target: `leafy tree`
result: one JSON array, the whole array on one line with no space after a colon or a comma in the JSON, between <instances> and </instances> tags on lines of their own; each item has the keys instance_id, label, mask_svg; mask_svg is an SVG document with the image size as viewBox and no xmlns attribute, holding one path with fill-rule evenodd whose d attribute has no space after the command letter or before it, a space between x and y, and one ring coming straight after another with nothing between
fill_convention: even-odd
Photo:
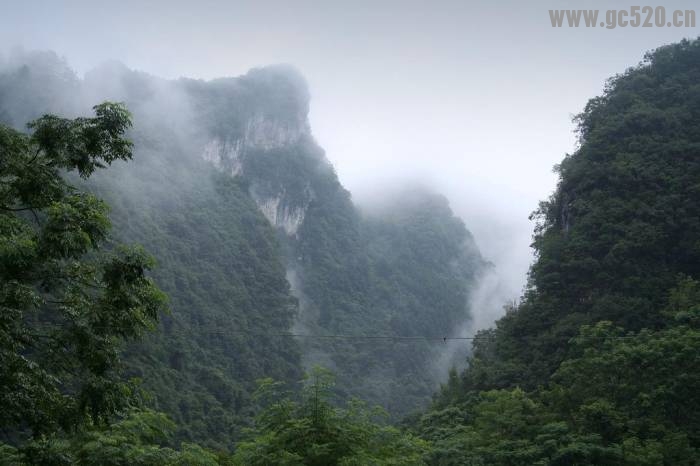
<instances>
[{"instance_id":1,"label":"leafy tree","mask_svg":"<svg viewBox=\"0 0 700 466\"><path fill-rule=\"evenodd\" d=\"M432 464L697 464L700 379L698 317L700 299L699 196L700 100L700 40L669 45L646 55L645 62L608 81L604 95L591 100L579 117L580 147L556 168L560 178L556 191L534 214L538 221L534 238L536 259L530 271L528 287L520 303L507 311L494 328L480 333L467 368L459 377L452 376L418 426L422 436L434 442ZM456 421L444 422L450 414Z\"/></svg>"},{"instance_id":2,"label":"leafy tree","mask_svg":"<svg viewBox=\"0 0 700 466\"><path fill-rule=\"evenodd\" d=\"M249 465L409 465L424 464L422 458L428 450L427 443L408 434L401 433L397 428L379 425L376 420L382 411L367 409L359 400L352 401L344 408L334 407L330 401L334 379L329 372L317 368L312 373L297 400L284 396L280 384L269 379L262 382L258 395L266 406L257 418L256 427L251 432L251 439L240 443L233 458L234 464Z\"/></svg>"},{"instance_id":3,"label":"leafy tree","mask_svg":"<svg viewBox=\"0 0 700 466\"><path fill-rule=\"evenodd\" d=\"M95 117L67 119L46 115L31 123L29 136L0 125L0 334L0 425L4 432L27 432L36 437L62 429L70 431L87 422L97 425L107 422L111 416L126 409L134 398L133 386L121 380L119 351L125 340L134 338L153 326L165 306L165 296L146 275L154 262L141 248L111 245L109 253L100 250L108 241L109 222L107 205L92 194L80 191L66 181L63 175L73 172L86 179L96 170L117 160L131 158L131 143L122 136L130 125L130 114L122 105L107 102L94 107Z\"/></svg>"},{"instance_id":4,"label":"leafy tree","mask_svg":"<svg viewBox=\"0 0 700 466\"><path fill-rule=\"evenodd\" d=\"M596 434L577 434L567 423L558 421L555 415L540 401L517 388L512 390L494 390L481 393L467 403L427 414L419 421L423 437L433 441L429 464L446 466L451 465L610 465L619 464L619 451L614 447L606 447Z\"/></svg>"},{"instance_id":5,"label":"leafy tree","mask_svg":"<svg viewBox=\"0 0 700 466\"><path fill-rule=\"evenodd\" d=\"M695 464L700 442L698 435L700 371L697 354L700 349L699 319L700 283L683 277L669 295L668 306L659 313L667 317L666 328L655 331L626 332L608 321L582 327L579 334L571 343L571 357L564 360L547 385L528 393L518 388L509 390L473 391L459 401L440 404L420 419L419 428L422 437L432 441L434 445L430 458L431 465L476 464L618 465Z\"/></svg>"},{"instance_id":6,"label":"leafy tree","mask_svg":"<svg viewBox=\"0 0 700 466\"><path fill-rule=\"evenodd\" d=\"M68 435L60 433L40 437L28 443L19 450L0 443L0 464L16 465L69 466L73 465L84 466L215 466L228 464L226 457L213 454L194 444L183 444L179 450L161 446L172 434L175 425L164 414L146 410L129 412L123 419L115 423L98 427L88 426Z\"/></svg>"},{"instance_id":7,"label":"leafy tree","mask_svg":"<svg viewBox=\"0 0 700 466\"><path fill-rule=\"evenodd\" d=\"M667 328L655 332L646 330L636 333L627 333L605 321L592 326L584 326L573 344L579 356L565 361L553 377L553 383L546 395L562 419L569 419L583 432L597 433L608 444L619 444L627 464L692 464L697 456L700 437L699 411L700 365L697 356L700 345L698 282L684 280L672 291L670 302L664 313L672 319Z\"/></svg>"},{"instance_id":8,"label":"leafy tree","mask_svg":"<svg viewBox=\"0 0 700 466\"><path fill-rule=\"evenodd\" d=\"M700 116L696 103L700 101L700 41L693 40L662 47L646 55L643 63L609 80L602 96L592 99L577 118L580 140L579 148L565 158L557 168L559 182L554 194L533 214L537 222L533 245L537 258L531 269L529 287L517 311L508 314L497 323L500 338L494 349L500 359L513 361L525 369L511 378L531 390L547 380L567 354L568 347L562 343L577 334L581 325L607 320L627 330L658 329L665 322L661 312L679 274L697 278L700 274L700 190L697 183L700 178Z\"/></svg>"},{"instance_id":9,"label":"leafy tree","mask_svg":"<svg viewBox=\"0 0 700 466\"><path fill-rule=\"evenodd\" d=\"M69 115L84 112L79 103L98 94L124 100L134 115L134 160L97 171L83 183L71 177L77 188L90 192L109 203L114 241L142 244L159 262L151 275L168 297L172 313L160 321L160 330L127 347L122 358L127 376L140 378L152 397L152 405L172 417L178 425L172 442L191 441L214 448L232 449L254 414L251 399L257 378L268 377L288 382L300 379L302 354L320 355L338 369L337 393L347 399L354 395L384 407L396 418L428 402L440 370L432 363L445 351L442 341L321 340L264 337L288 332L297 316L310 333L330 333L446 336L468 317L466 306L472 285L485 266L465 226L455 217L444 198L412 188L399 193L378 212L363 216L343 187L323 152L305 130L309 95L302 77L284 66L254 70L245 76L208 82L184 79L170 82L116 65L99 68L80 79L54 54L27 54L15 68L0 72L0 121L17 126L48 111ZM278 235L255 203L269 197L280 197L277 213L306 209L297 235ZM291 141L297 130L307 134L295 142L246 147L258 124L273 131L278 124ZM200 158L204 144L215 141L226 157L218 167ZM298 313L285 276L285 266L296 273L295 291L302 297L303 311ZM264 140L269 132L266 128L258 135Z\"/></svg>"}]
</instances>

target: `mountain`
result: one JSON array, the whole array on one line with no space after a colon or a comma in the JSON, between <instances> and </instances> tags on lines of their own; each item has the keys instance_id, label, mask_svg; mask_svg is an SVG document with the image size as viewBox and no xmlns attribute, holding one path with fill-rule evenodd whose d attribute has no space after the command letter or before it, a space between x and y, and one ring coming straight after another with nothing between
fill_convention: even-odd
<instances>
[{"instance_id":1,"label":"mountain","mask_svg":"<svg viewBox=\"0 0 700 466\"><path fill-rule=\"evenodd\" d=\"M533 244L537 259L530 270L530 286L517 312L511 312L499 322L496 331L513 345L496 349L507 358L522 361L527 367L525 378L528 387L535 387L554 371L566 354L560 342L576 334L581 325L606 319L629 330L656 329L663 325L664 317L660 314L680 276L698 277L700 273L699 179L698 144L700 140L700 122L697 108L700 72L697 65L700 43L693 41L659 49L647 55L643 64L611 79L604 95L590 100L585 109L577 118L580 142L578 150L564 159L558 167L559 183L551 198L541 204L534 215L538 222Z\"/></svg>"},{"instance_id":2,"label":"mountain","mask_svg":"<svg viewBox=\"0 0 700 466\"><path fill-rule=\"evenodd\" d=\"M100 171L86 181L63 175L109 201L117 241L141 241L161 263L152 276L169 293L172 312L155 332L120 355L129 376L142 378L145 391L135 396L117 378L116 351L105 358L105 349L120 343L120 329L94 325L126 312L128 324L148 325L161 308L162 295L143 274L151 264L142 252L112 263L97 282L92 257L78 257L108 227L100 202L64 186L56 167L92 167L91 162L127 155L120 131L104 131L95 139L94 128L123 128L128 118L120 105L99 106L96 120L41 119L34 140L2 126L8 201L4 208L4 353L13 364L3 374L4 398L34 419L31 428L16 410L5 416L11 427L0 432L0 462L10 464L118 464L303 464L696 465L700 442L700 39L665 46L647 54L643 62L608 81L603 94L591 100L578 118L579 146L558 165L559 182L552 196L538 207L533 245L536 255L524 294L492 328L477 332L464 370L452 369L427 410L403 417L402 428L378 424L376 414L352 398L355 394L386 407L395 418L423 406L438 372L460 358L442 339L468 322L471 288L490 268L443 197L414 186L383 195L369 208L357 208L313 138L306 118L310 95L297 71L283 65L255 70L242 77L211 81L163 80L110 63L79 79L53 53L17 57L0 74L0 117L16 127L47 110L81 116L90 102L107 98L126 101L134 112L135 160ZM75 402L75 388L60 386L70 380L92 390L93 408L105 400L111 403L102 422L98 410ZM294 384L316 362L338 373L338 385L327 370L314 368L302 386ZM148 405L178 420L176 436L168 440L160 434L175 426ZM37 193L44 211L37 213L22 200ZM91 155L84 141L113 140ZM151 318L143 319L143 293L151 298ZM56 328L54 310L69 322L71 328ZM53 284L71 288L54 302ZM57 378L43 367L57 360ZM40 320L24 316L25 309L40 311ZM72 419L60 417L63 412L84 413ZM113 383L124 393L104 390Z\"/></svg>"},{"instance_id":3,"label":"mountain","mask_svg":"<svg viewBox=\"0 0 700 466\"><path fill-rule=\"evenodd\" d=\"M697 355L700 348L700 106L700 40L665 46L647 54L643 63L609 80L602 96L591 99L577 119L580 143L575 153L566 156L557 169L560 178L554 194L533 214L537 221L533 245L537 257L530 270L528 286L520 303L509 308L494 328L478 333L468 368L460 374L453 372L431 409L415 423L423 436L434 442L433 464L593 464L598 465L697 464L699 447L700 366Z\"/></svg>"},{"instance_id":4,"label":"mountain","mask_svg":"<svg viewBox=\"0 0 700 466\"><path fill-rule=\"evenodd\" d=\"M453 215L445 198L424 189L409 187L375 209L364 212L355 205L313 137L308 120L309 94L305 81L294 68L281 65L252 70L244 76L206 81L183 79L168 81L109 62L78 79L65 62L51 53L34 53L14 57L0 75L0 116L5 123L21 128L25 122L47 112L71 116L86 114L90 106L102 100L123 101L134 114L134 160L94 175L85 186L109 202L116 241L142 243L158 262L153 278L170 297L171 315L163 320L159 330L123 355L129 376L141 378L154 407L172 416L179 426L175 440L193 440L214 448L230 448L257 408L252 396L258 378L271 377L291 384L301 379L303 371L319 363L337 373L336 396L343 400L356 395L386 408L395 418L425 406L450 362L461 361L468 348L455 352L442 341L469 321L469 292L490 265L482 258L463 222Z\"/></svg>"},{"instance_id":5,"label":"mountain","mask_svg":"<svg viewBox=\"0 0 700 466\"><path fill-rule=\"evenodd\" d=\"M469 291L488 264L482 259L468 230L452 213L445 199L421 188L408 188L380 212L363 213L354 206L349 193L342 187L331 165L312 137L308 121L309 94L302 76L286 65L253 70L243 77L209 82L187 81L181 82L194 107L195 121L204 122L207 138L200 157L244 183L251 198L278 233L279 240L286 252L287 275L300 305L295 332L314 335L427 336L440 338L451 335L468 317ZM384 405L394 415L400 416L424 404L445 367L433 368L443 349L425 341L393 341L334 338L301 340L304 365L320 364L335 369L342 392Z\"/></svg>"}]
</instances>

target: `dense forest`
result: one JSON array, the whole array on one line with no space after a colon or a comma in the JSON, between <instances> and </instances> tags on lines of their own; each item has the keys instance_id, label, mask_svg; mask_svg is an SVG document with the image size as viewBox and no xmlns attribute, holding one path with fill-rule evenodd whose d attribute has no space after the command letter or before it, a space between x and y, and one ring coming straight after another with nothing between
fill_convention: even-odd
<instances>
[{"instance_id":1,"label":"dense forest","mask_svg":"<svg viewBox=\"0 0 700 466\"><path fill-rule=\"evenodd\" d=\"M479 332L467 371L452 374L430 410L413 428L435 443L432 461L437 464L697 464L699 442L700 344L700 282L700 155L700 41L686 41L650 52L641 65L609 80L603 95L591 100L577 118L580 147L557 167L559 182L555 193L532 214L537 221L533 245L537 257L530 270L528 287L520 303L507 311L494 328Z\"/></svg>"},{"instance_id":2,"label":"dense forest","mask_svg":"<svg viewBox=\"0 0 700 466\"><path fill-rule=\"evenodd\" d=\"M254 415L257 380L266 377L295 384L316 365L332 368L339 382L334 391L342 401L356 396L385 408L393 419L426 407L445 371L434 367L435 362L467 355L447 353L441 340L427 341L292 338L284 335L429 335L442 338L470 319L468 305L470 291L489 264L482 259L469 232L442 197L422 189L386 205L386 213L363 213L355 206L311 134L307 118L309 96L304 79L292 68L283 65L253 70L244 76L206 82L186 79L167 81L111 63L95 69L79 80L65 62L52 53L28 53L0 75L0 114L7 124L21 131L25 122L48 112L71 116L83 115L95 100L123 101L133 115L133 125L125 135L133 142L133 159L118 162L84 180L66 173L68 180L108 202L115 241L141 244L158 262L150 276L169 297L170 313L162 318L158 331L126 347L123 356L127 376L140 379L153 398L152 406L168 414L178 424L174 441L195 441L210 448L232 449Z\"/></svg>"},{"instance_id":3,"label":"dense forest","mask_svg":"<svg viewBox=\"0 0 700 466\"><path fill-rule=\"evenodd\" d=\"M295 70L285 67L259 68L237 79L165 81L111 63L79 79L52 53L29 54L0 75L0 279L0 464L173 465L215 464L656 465L694 465L700 453L700 358L700 41L686 41L651 51L640 65L610 79L602 96L592 99L577 118L579 147L559 164L556 192L533 213L535 258L524 294L493 327L476 333L470 354L444 354L444 348L420 337L447 337L469 320L469 295L490 264L482 258L468 230L440 195L412 188L368 213L357 208L309 131L307 86ZM353 335L397 337L371 340L340 338ZM459 368L446 373L445 356ZM442 371L448 382L437 387Z\"/></svg>"}]
</instances>

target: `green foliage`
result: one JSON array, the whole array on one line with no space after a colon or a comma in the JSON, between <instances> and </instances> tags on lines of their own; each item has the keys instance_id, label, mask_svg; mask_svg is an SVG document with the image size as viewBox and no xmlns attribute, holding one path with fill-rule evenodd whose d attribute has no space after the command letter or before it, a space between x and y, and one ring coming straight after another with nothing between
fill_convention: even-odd
<instances>
[{"instance_id":1,"label":"green foliage","mask_svg":"<svg viewBox=\"0 0 700 466\"><path fill-rule=\"evenodd\" d=\"M22 466L22 460L21 456L16 448L6 444L0 442L0 464L8 466Z\"/></svg>"},{"instance_id":2,"label":"green foliage","mask_svg":"<svg viewBox=\"0 0 700 466\"><path fill-rule=\"evenodd\" d=\"M697 359L697 352L700 347L700 330L686 325L673 325L667 329L655 332L645 330L635 334L623 335L621 329L614 329L609 322L602 322L592 327L584 326L573 345L580 356L564 361L554 376L552 385L547 395L551 403L564 418L572 419L584 430L598 433L605 442L621 444L626 457L644 450L674 464L685 464L697 454L697 447L700 443L699 431L698 390L700 383L700 365Z\"/></svg>"},{"instance_id":3,"label":"green foliage","mask_svg":"<svg viewBox=\"0 0 700 466\"><path fill-rule=\"evenodd\" d=\"M572 343L572 352L578 355L564 361L546 389L542 388L529 395L519 389L478 392L459 404L452 404L427 414L420 420L420 430L424 437L434 442L431 464L689 464L693 464L698 453L698 388L700 384L700 369L697 359L700 342L698 328L672 321L666 330L626 333L606 322L584 327Z\"/></svg>"},{"instance_id":4,"label":"green foliage","mask_svg":"<svg viewBox=\"0 0 700 466\"><path fill-rule=\"evenodd\" d=\"M49 116L36 121L32 137L2 128L0 144L9 157L0 164L0 236L2 387L1 401L14 407L0 416L19 435L33 428L33 442L0 444L0 460L10 464L292 464L582 465L695 464L698 454L700 315L700 184L700 87L700 43L686 41L649 54L645 62L608 82L604 96L591 100L578 119L581 146L558 166L560 180L555 194L538 208L534 243L536 258L522 303L510 307L494 329L480 331L466 372L452 372L429 413L414 417L416 437L383 424L378 413L357 402L335 403L333 397L347 400L357 393L402 414L419 404L430 390L435 347L397 342L296 341L266 337L288 331L297 310L285 277L285 265L295 274L302 310L298 323L312 333L415 335L443 336L464 317L469 288L484 265L467 232L442 199L422 192L364 216L357 210L318 147L306 136L291 144L241 152L219 168L243 171L237 178L218 173L190 155L201 147L150 119L135 133L137 161L122 166L131 148L120 139L126 114L108 105L93 119L64 120ZM225 144L240 140L250 119L275 119L291 131L303 124L308 102L303 83L277 68L234 80L180 82L207 134ZM126 348L128 375L141 378L154 397L146 402L174 417L178 428L154 411L135 411L110 425L106 422L133 405L132 387L118 379L119 343L153 326L163 298L144 275L153 264L141 250L112 248L112 258L94 252L108 235L107 204L64 183L57 171L73 170L75 181L114 161L109 177L96 172L83 186L109 201L117 238L146 244L162 266L152 274L171 296L173 315L162 320L161 332ZM280 209L304 208L304 221L297 233L276 235L254 203L262 198L278 198ZM281 392L300 373L300 345L308 360L327 360L340 370L338 387L325 372L315 372L301 391ZM196 439L209 448L228 449L246 433L232 460L181 441ZM137 103L147 94L147 78L129 75L130 97ZM0 99L14 102L5 77L0 80ZM269 376L283 383L264 382L253 398L253 380ZM47 172L34 158L51 161Z\"/></svg>"},{"instance_id":5,"label":"green foliage","mask_svg":"<svg viewBox=\"0 0 700 466\"><path fill-rule=\"evenodd\" d=\"M402 433L396 429L379 424L376 420L381 411L367 409L361 402L353 400L344 408L334 407L330 401L334 381L331 373L317 368L311 374L297 399L285 398L278 385L270 380L263 381L258 392L260 398L267 401L267 405L257 418L256 427L250 433L251 439L240 443L233 458L234 464L249 465L370 465L413 465L424 464L422 459L429 449L427 443L408 434Z\"/></svg>"},{"instance_id":6,"label":"green foliage","mask_svg":"<svg viewBox=\"0 0 700 466\"><path fill-rule=\"evenodd\" d=\"M699 41L683 41L648 54L644 63L610 80L603 96L591 100L578 119L581 145L575 153L567 156L558 168L560 179L556 192L535 214L539 221L534 240L537 259L530 272L531 287L518 311L509 315L499 323L499 330L513 345L500 351L505 359L521 359L531 375L527 386L533 387L553 372L566 355L560 341L575 334L581 325L608 319L628 330L658 329L664 320L660 313L679 273L696 278L700 275L700 188L700 160L697 156L700 140L700 114L694 104L700 97L698 58L700 51ZM518 340L516 334L528 334L528 340Z\"/></svg>"},{"instance_id":7,"label":"green foliage","mask_svg":"<svg viewBox=\"0 0 700 466\"><path fill-rule=\"evenodd\" d=\"M64 180L60 173L74 171L86 178L98 167L131 157L131 143L121 137L130 124L130 114L119 104L105 103L95 107L96 117L70 120L48 115L30 123L33 133L29 136L0 125L0 150L3 154L0 170L0 355L0 425L7 431L27 431L35 436L58 429L71 430L84 423L88 414L93 424L101 423L130 404L132 388L119 377L120 363L119 351L124 341L138 336L153 325L164 308L165 297L146 275L154 262L140 248L121 247L108 254L96 252L106 239L109 227L106 204L91 194L79 191Z\"/></svg>"},{"instance_id":8,"label":"green foliage","mask_svg":"<svg viewBox=\"0 0 700 466\"><path fill-rule=\"evenodd\" d=\"M446 199L421 189L407 189L378 210L364 214L353 203L349 193L343 188L325 154L305 131L309 92L297 73L282 66L253 70L243 77L209 82L185 81L182 85L193 102L196 121L201 122L208 137L218 142L229 155L220 164L222 171L233 171L249 197L275 206L274 215L303 211L303 221L295 233L289 234L279 230L278 239L300 303L297 329L304 333L362 335L428 335L442 339L467 320L469 291L486 266L463 223L452 214ZM320 364L335 367L339 381L335 391L345 399L355 396L383 406L396 418L426 405L444 368L434 369L434 363L444 351L443 342L362 340L323 340L303 339L300 343L305 365ZM257 128L269 134L269 141L248 147ZM299 137L280 144L290 133Z\"/></svg>"},{"instance_id":9,"label":"green foliage","mask_svg":"<svg viewBox=\"0 0 700 466\"><path fill-rule=\"evenodd\" d=\"M420 420L420 428L424 437L432 441L434 446L429 463L439 465L580 465L586 464L605 465L619 464L620 457L618 448L604 445L597 434L578 433L566 423L557 420L544 404L517 388L512 390L495 390L482 392L464 404L450 407L427 414Z\"/></svg>"},{"instance_id":10,"label":"green foliage","mask_svg":"<svg viewBox=\"0 0 700 466\"><path fill-rule=\"evenodd\" d=\"M141 247L111 246L111 253L98 250L107 243L110 225L106 203L68 183L62 175L75 170L83 179L89 177L95 169L118 160L131 159L131 143L121 137L130 124L130 115L121 104L104 103L95 107L96 117L69 120L47 115L29 124L34 133L26 135L0 125L0 180L0 390L0 428L7 443L0 442L0 463L10 465L218 465L220 459L196 445L183 445L180 452L161 446L175 425L162 413L132 410L141 403L132 383L123 381L121 354L124 344L154 327L165 306L165 296L147 275L155 262Z\"/></svg>"},{"instance_id":11,"label":"green foliage","mask_svg":"<svg viewBox=\"0 0 700 466\"><path fill-rule=\"evenodd\" d=\"M346 193L335 188L311 203L297 239L292 242L290 254L303 292L302 317L310 333L330 334L420 336L439 338L450 335L469 318L468 307L469 293L487 264L481 257L463 223L454 216L444 198L421 190L402 192L402 197L375 211L363 215L355 209ZM441 341L367 340L321 341L304 341L306 354L323 355L338 369L338 392L346 398L356 396L381 405L397 418L425 405L445 367L433 367L445 349Z\"/></svg>"},{"instance_id":12,"label":"green foliage","mask_svg":"<svg viewBox=\"0 0 700 466\"><path fill-rule=\"evenodd\" d=\"M700 373L699 294L699 180L700 117L696 105L700 75L700 41L685 41L647 54L646 62L609 81L604 96L591 100L578 120L582 145L557 168L561 179L554 195L534 214L540 220L533 240L537 258L531 269L529 287L519 305L510 307L494 329L479 333L467 371L453 376L435 400L433 410L422 417L418 430L435 444L432 464L668 464L697 465Z\"/></svg>"},{"instance_id":13,"label":"green foliage","mask_svg":"<svg viewBox=\"0 0 700 466\"><path fill-rule=\"evenodd\" d=\"M134 114L134 161L114 164L106 173L97 172L81 186L109 203L116 240L143 244L159 261L152 275L170 298L171 315L163 319L159 332L127 348L124 358L129 376L138 377L152 394L150 405L169 414L178 425L172 442L197 441L210 447L230 449L254 413L250 397L257 378L268 377L291 382L301 376L301 354L307 355L305 363L323 362L336 368L340 382L334 390L346 399L356 395L382 405L396 417L426 404L443 369L432 366L444 349L442 342L297 340L264 336L289 332L298 309L285 278L286 268L299 279L296 287L301 299L300 327L311 333L418 335L445 336L467 317L468 290L485 265L464 225L451 212L445 198L420 192L370 215L359 213L317 144L306 133L293 142L277 144L275 128L284 136L307 129L308 89L299 74L285 66L254 70L242 77L207 82L190 80L168 82L115 65L90 72L80 81L56 55L28 54L27 65L0 75L0 118L17 126L49 110L63 114L82 114L79 102L87 95L106 94L125 101ZM280 196L279 210L305 208L305 219L296 235L276 235L254 201L269 196ZM200 157L209 142L217 142L231 157L216 169ZM248 148L246 139L271 138Z\"/></svg>"},{"instance_id":14,"label":"green foliage","mask_svg":"<svg viewBox=\"0 0 700 466\"><path fill-rule=\"evenodd\" d=\"M150 394L144 402L170 416L177 424L173 437L166 440L174 447L182 441L196 441L218 449L232 449L241 427L249 425L254 409L250 396L255 389L255 380L267 376L282 380L297 380L301 375L298 344L292 339L267 337L289 331L297 306L290 294L283 261L275 233L239 181L220 173L199 158L199 124L184 117L185 109L173 96L188 88L195 97L199 85L234 96L236 88L223 83L177 82L180 91L170 88L165 102L156 100L166 84L143 73L131 72L121 66L108 66L89 73L84 80L78 80L65 63L52 54L27 54L26 65L0 75L0 118L18 127L49 110L62 114L83 114L80 104L87 95L117 95L133 110L135 126L130 132L135 159L127 163L113 163L109 170L97 171L85 181L68 173L71 182L107 201L115 240L142 244L157 258L158 266L150 274L168 295L171 314L162 318L158 331L128 345L122 354L127 376L139 379ZM258 99L275 98L264 106L273 113L280 96L293 90L280 85L286 79L272 79L278 96L260 91L257 77L246 84L256 96L227 108L227 114L233 118L254 110ZM192 103L210 107L205 95ZM221 125L231 122L219 113ZM13 245L7 247L14 255L19 251ZM27 191L37 191L42 186L32 186ZM172 103L173 112L162 109ZM62 127L51 120L54 129Z\"/></svg>"},{"instance_id":15,"label":"green foliage","mask_svg":"<svg viewBox=\"0 0 700 466\"><path fill-rule=\"evenodd\" d=\"M55 434L38 438L24 446L19 451L6 445L0 444L0 464L23 466L27 465L60 466L64 465L95 466L213 466L228 464L227 460L192 444L182 444L178 451L161 445L170 435L175 425L163 414L147 410L130 412L124 419L112 425L78 431L70 435Z\"/></svg>"},{"instance_id":16,"label":"green foliage","mask_svg":"<svg viewBox=\"0 0 700 466\"><path fill-rule=\"evenodd\" d=\"M289 331L296 311L296 302L291 296L274 231L236 181L194 162L185 170L178 164L161 168L156 158L161 154L141 145L140 157L127 166L114 167L110 176L96 176L89 187L111 202L115 237L140 242L158 258L158 267L152 275L168 295L171 313L162 320L159 331L128 347L124 357L129 375L141 379L144 387L152 394L151 405L172 417L177 424L173 442L194 441L212 448L232 449L242 427L248 425L255 409L251 399L257 379L268 376L287 381L296 380L301 376L298 345L294 339L271 336ZM151 182L156 173L168 177L178 189ZM124 189L124 180L128 180L129 187Z\"/></svg>"}]
</instances>

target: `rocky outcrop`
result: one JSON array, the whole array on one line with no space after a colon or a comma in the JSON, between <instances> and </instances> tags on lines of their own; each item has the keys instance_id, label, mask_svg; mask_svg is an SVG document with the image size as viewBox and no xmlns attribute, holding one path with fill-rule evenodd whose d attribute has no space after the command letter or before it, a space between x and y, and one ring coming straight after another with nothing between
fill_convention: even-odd
<instances>
[{"instance_id":1,"label":"rocky outcrop","mask_svg":"<svg viewBox=\"0 0 700 466\"><path fill-rule=\"evenodd\" d=\"M308 119L308 108L309 96L305 81L293 68L286 66L275 66L253 70L240 78L208 82L184 83L191 93L192 99L207 100L214 103L203 110L204 115L225 114L229 116L224 127L221 118L208 118L217 124L208 130L209 138L204 140L200 152L200 156L223 172L231 175L244 177L249 181L250 193L262 212L272 225L282 229L288 235L295 235L304 220L309 202L313 197L313 191L309 185L302 191L288 189L280 179L269 179L268 174L257 172L249 173L248 167L254 164L251 158L264 156L274 151L282 153L288 149L307 143L313 144Z\"/></svg>"},{"instance_id":2,"label":"rocky outcrop","mask_svg":"<svg viewBox=\"0 0 700 466\"><path fill-rule=\"evenodd\" d=\"M241 158L243 145L241 140L230 141L214 138L204 145L201 156L205 160L213 164L216 168L229 173L233 176L240 174L242 169L242 165Z\"/></svg>"},{"instance_id":3,"label":"rocky outcrop","mask_svg":"<svg viewBox=\"0 0 700 466\"><path fill-rule=\"evenodd\" d=\"M302 207L293 207L284 205L284 195L276 197L262 198L253 195L253 198L261 211L271 224L282 229L289 235L295 235L303 222L306 212L306 208Z\"/></svg>"},{"instance_id":4,"label":"rocky outcrop","mask_svg":"<svg viewBox=\"0 0 700 466\"><path fill-rule=\"evenodd\" d=\"M201 154L202 158L212 163L217 167L234 175L241 174L243 166L242 159L247 153L259 151L267 151L292 146L307 138L311 138L308 122L305 116L296 120L280 119L259 113L250 117L243 125L245 129L238 135L229 135L225 137L215 136L203 145Z\"/></svg>"}]
</instances>

